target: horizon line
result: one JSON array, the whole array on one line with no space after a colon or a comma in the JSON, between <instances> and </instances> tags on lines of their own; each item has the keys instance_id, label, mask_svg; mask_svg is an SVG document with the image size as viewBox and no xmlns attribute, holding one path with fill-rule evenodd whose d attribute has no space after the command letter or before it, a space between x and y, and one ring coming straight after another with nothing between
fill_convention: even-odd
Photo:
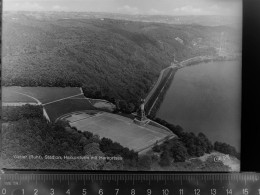
<instances>
[{"instance_id":1,"label":"horizon line","mask_svg":"<svg viewBox=\"0 0 260 195\"><path fill-rule=\"evenodd\" d=\"M36 11L30 10L2 10L4 14L4 12L24 12L41 13L51 13L49 12L56 13L88 13L105 14L114 14L119 15L136 16L172 16L176 17L191 16L195 17L198 16L209 16L226 17L240 17L240 15L228 15L222 14L224 15L212 14L187 14L177 15L171 14L173 15L167 14L131 14L115 12L111 12L99 11L100 12L94 11L63 11L45 10L34 10Z\"/></svg>"}]
</instances>

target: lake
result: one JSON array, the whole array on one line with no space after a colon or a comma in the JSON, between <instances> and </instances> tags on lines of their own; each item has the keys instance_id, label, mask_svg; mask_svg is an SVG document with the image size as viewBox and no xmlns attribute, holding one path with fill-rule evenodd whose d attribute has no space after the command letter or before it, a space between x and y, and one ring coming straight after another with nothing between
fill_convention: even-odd
<instances>
[{"instance_id":1,"label":"lake","mask_svg":"<svg viewBox=\"0 0 260 195\"><path fill-rule=\"evenodd\" d=\"M236 147L240 152L241 99L241 61L237 60L238 61L217 61L190 66L180 69L177 71L173 80L157 113L157 117L165 120L170 123L181 126L188 132L192 132L196 133L203 132L212 142L217 141L225 142Z\"/></svg>"}]
</instances>

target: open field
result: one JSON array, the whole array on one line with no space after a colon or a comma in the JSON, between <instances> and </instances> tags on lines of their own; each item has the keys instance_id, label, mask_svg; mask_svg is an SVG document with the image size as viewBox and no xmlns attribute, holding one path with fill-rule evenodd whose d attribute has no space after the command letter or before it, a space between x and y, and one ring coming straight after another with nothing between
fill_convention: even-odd
<instances>
[{"instance_id":1,"label":"open field","mask_svg":"<svg viewBox=\"0 0 260 195\"><path fill-rule=\"evenodd\" d=\"M18 104L22 105L23 104L42 104L46 111L51 121L56 121L54 120L64 114L76 111L80 111L90 109L95 109L89 101L85 97L81 92L80 88L74 87L68 87L64 88L58 87L20 87L14 86L16 87L2 87L2 95L3 105L8 104L14 104L14 105Z\"/></svg>"},{"instance_id":2,"label":"open field","mask_svg":"<svg viewBox=\"0 0 260 195\"><path fill-rule=\"evenodd\" d=\"M56 119L59 120L66 120L70 122L70 123L78 121L83 119L88 118L95 115L99 112L101 111L93 110L87 110L85 111L78 111L63 115L60 117Z\"/></svg>"},{"instance_id":3,"label":"open field","mask_svg":"<svg viewBox=\"0 0 260 195\"><path fill-rule=\"evenodd\" d=\"M15 91L9 89L9 86L8 88L4 87L2 87L2 99L3 103L28 103L28 104L32 103L36 103L38 102L34 99L25 95L18 93Z\"/></svg>"},{"instance_id":4,"label":"open field","mask_svg":"<svg viewBox=\"0 0 260 195\"><path fill-rule=\"evenodd\" d=\"M47 103L72 96L81 94L81 92L80 88L74 87L64 87L66 88L58 87L23 87L14 86L10 87L2 87L3 97L3 102L7 102L6 101L10 102L11 100L14 102L22 102L23 100L30 99L35 101L33 102L36 102L35 98L36 99L41 103L43 104Z\"/></svg>"},{"instance_id":5,"label":"open field","mask_svg":"<svg viewBox=\"0 0 260 195\"><path fill-rule=\"evenodd\" d=\"M75 114L72 113L71 116L66 115L66 120L70 121L70 125L75 127L79 130L84 131L88 131L98 135L102 138L103 137L109 138L114 141L119 143L123 146L133 150L139 152L152 146L157 142L164 140L168 137L172 137L173 135L172 133L162 129L150 125L140 126L134 123L131 119L127 118L117 115L109 113L103 112L98 112L94 115L88 115L87 113L81 112L82 118L79 113Z\"/></svg>"},{"instance_id":6,"label":"open field","mask_svg":"<svg viewBox=\"0 0 260 195\"><path fill-rule=\"evenodd\" d=\"M85 98L83 100L82 96L84 95L80 95L70 99L66 99L49 104L44 106L45 109L49 116L50 120L54 121L59 117L63 115L71 112L87 110L91 109L95 109L89 101Z\"/></svg>"}]
</instances>

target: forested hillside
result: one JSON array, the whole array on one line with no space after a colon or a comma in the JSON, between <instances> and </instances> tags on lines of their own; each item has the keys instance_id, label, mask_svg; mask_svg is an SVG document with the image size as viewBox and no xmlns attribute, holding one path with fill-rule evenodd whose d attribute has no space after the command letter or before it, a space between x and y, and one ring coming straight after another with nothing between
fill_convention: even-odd
<instances>
[{"instance_id":1,"label":"forested hillside","mask_svg":"<svg viewBox=\"0 0 260 195\"><path fill-rule=\"evenodd\" d=\"M214 55L219 44L218 42L221 32L225 32L227 36L229 36L227 45L232 49L234 49L235 38L232 34L232 29L228 27L208 27L196 25L179 25L142 22L134 22L121 20L103 19L84 19L79 17L75 19L69 19L67 13L65 18L60 17L50 19L43 14L38 18L36 13L32 14L20 12L22 13L5 13L3 19L3 85L8 86L57 86L61 87L70 86L82 86L86 95L89 96L110 99L122 99L134 104L144 97L158 77L160 71L176 59L180 61L196 55Z\"/></svg>"},{"instance_id":2,"label":"forested hillside","mask_svg":"<svg viewBox=\"0 0 260 195\"><path fill-rule=\"evenodd\" d=\"M68 123L61 121L57 123L48 123L42 114L42 110L41 106L36 106L26 105L21 107L3 107L2 120L2 141L1 166L5 168L38 169L70 169L93 170L138 170L142 168L142 162L138 162L138 154L109 139L105 138L100 139L99 136L86 131L82 132L70 127ZM65 159L64 156L71 156L75 157L80 156L96 156L103 158L95 160L83 159ZM107 160L108 157L121 157L122 160ZM27 158L20 158L16 156L27 156ZM35 156L30 159L30 155Z\"/></svg>"},{"instance_id":3,"label":"forested hillside","mask_svg":"<svg viewBox=\"0 0 260 195\"><path fill-rule=\"evenodd\" d=\"M144 155L140 155L103 136L102 140L99 136L86 131L82 132L71 126L66 121L60 121L56 123L48 123L42 113L42 106L25 105L20 107L8 107L4 106L2 111L2 146L0 167L12 169L38 169L97 170L122 170L139 171L157 170L158 167L164 171L168 168L186 171L193 168L199 171L227 171L230 169L221 162L215 162L211 160L204 162L197 159L196 162L190 162L189 158L196 158L210 153L214 150L240 158L240 154L236 152L235 148L224 143L215 142L214 146L208 138L202 133L196 134L187 132L179 126L176 126L159 119L154 119L158 122L166 126L180 138L165 141L162 145L156 145L151 152ZM87 156L91 158L96 156L99 159L83 159ZM67 156L73 158L66 158ZM182 165L177 163L183 163Z\"/></svg>"}]
</instances>

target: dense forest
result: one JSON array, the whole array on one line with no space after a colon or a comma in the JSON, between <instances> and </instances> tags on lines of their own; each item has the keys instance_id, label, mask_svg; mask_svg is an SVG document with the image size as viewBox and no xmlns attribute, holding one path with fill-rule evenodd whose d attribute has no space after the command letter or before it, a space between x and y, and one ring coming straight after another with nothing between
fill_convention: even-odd
<instances>
[{"instance_id":1,"label":"dense forest","mask_svg":"<svg viewBox=\"0 0 260 195\"><path fill-rule=\"evenodd\" d=\"M54 123L48 123L43 116L41 106L36 106L26 105L21 107L3 107L2 120L2 166L6 168L39 169L69 169L104 170L143 170L144 167L142 158L138 158L138 154L107 138L100 139L98 135L94 135L88 131L82 132L70 127L70 126L67 122L61 121ZM67 159L45 160L47 159L17 159L13 157L16 155L31 155L44 157L45 155L52 156L87 156L110 157L122 157L123 160L107 160L101 159L97 160Z\"/></svg>"},{"instance_id":2,"label":"dense forest","mask_svg":"<svg viewBox=\"0 0 260 195\"><path fill-rule=\"evenodd\" d=\"M234 29L222 26L216 27L209 27L197 25L184 25L126 21L127 20L99 19L90 18L86 19L80 17L69 19L67 12L63 20L61 16L48 18L43 15L39 16L35 13L20 12L4 14L3 21L3 86L56 86L60 87L71 86L82 86L86 97L103 98L110 101L121 100L126 101L128 107L137 106L139 99L144 98L158 77L161 70L169 65L175 60L180 61L187 58L199 55L214 55L219 44L219 37L221 32L225 32L228 40L227 45L231 50L235 48L236 36L234 36Z\"/></svg>"},{"instance_id":3,"label":"dense forest","mask_svg":"<svg viewBox=\"0 0 260 195\"><path fill-rule=\"evenodd\" d=\"M153 149L156 151L162 151L170 153L175 160L176 161L184 162L188 157L194 157L194 156L198 157L202 156L206 153L210 154L213 150L238 158L236 159L240 159L240 153L232 146L228 144L216 141L214 144L207 138L205 134L201 133L200 132L197 136L192 132L187 132L180 126L171 124L164 120L158 118L154 118L155 121L167 127L168 128L175 134L179 137L178 143L174 143L170 142L163 145L159 147L157 146Z\"/></svg>"},{"instance_id":4,"label":"dense forest","mask_svg":"<svg viewBox=\"0 0 260 195\"><path fill-rule=\"evenodd\" d=\"M36 106L27 105L19 107L3 107L2 118L2 144L1 167L10 168L33 169L66 169L101 170L152 170L155 165L162 167L174 167L178 163L187 163L191 157L199 157L214 150L240 158L239 155L234 148L226 144L217 142L213 145L203 133L195 134L186 132L179 126L175 126L159 119L155 119L166 126L180 137L166 141L161 145L156 145L153 149L153 154L139 155L135 152L126 148L115 142L107 138L100 139L98 135L94 135L90 132L81 132L64 121L60 121L56 123L48 123L42 114L42 106ZM54 159L50 160L46 159L18 159L14 157L17 155L27 156L31 155L44 157L45 155L52 156L58 156L62 157L67 156L97 156L102 159L89 160L83 159ZM204 170L227 171L228 167L224 166L221 162L208 161L203 164ZM109 160L114 157L122 159L120 160ZM201 164L200 160L195 162Z\"/></svg>"}]
</instances>

